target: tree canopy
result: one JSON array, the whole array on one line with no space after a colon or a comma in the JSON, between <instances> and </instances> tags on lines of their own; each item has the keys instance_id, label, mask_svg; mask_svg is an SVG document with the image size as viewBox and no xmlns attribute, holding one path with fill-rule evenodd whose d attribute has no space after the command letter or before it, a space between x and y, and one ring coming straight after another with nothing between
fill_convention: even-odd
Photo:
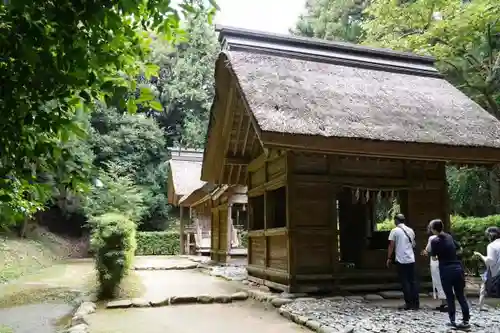
<instances>
[{"instance_id":1,"label":"tree canopy","mask_svg":"<svg viewBox=\"0 0 500 333\"><path fill-rule=\"evenodd\" d=\"M139 89L139 94L129 93L138 89L136 77L140 74L147 78L157 74L158 66L150 62L152 35L159 35L168 43L173 43L187 35L181 27L182 17L202 15L208 21L215 12L215 3L211 1L182 0L175 9L169 0L155 0L73 1L63 0L45 1L38 3L21 0L17 1L5 1L0 4L0 47L3 51L0 61L0 74L2 78L0 104L3 120L0 124L1 135L0 142L0 171L3 176L0 180L0 213L3 225L22 216L29 216L42 208L52 193L51 187L40 179L41 175L57 175L72 190L83 191L88 183L88 174L82 169L85 163L65 164L66 159L72 159L72 149L88 136L87 129L79 119L81 113L89 113L96 102L103 103L134 113L139 105L154 109L162 109L151 90L143 87ZM72 164L75 168L61 167Z\"/></svg>"},{"instance_id":2,"label":"tree canopy","mask_svg":"<svg viewBox=\"0 0 500 333\"><path fill-rule=\"evenodd\" d=\"M362 44L434 56L437 60L436 65L449 81L500 120L500 7L497 0L309 0L306 5L306 14L301 16L293 33L300 35ZM453 212L468 215L485 215L497 212L500 207L500 197L497 171L490 172L482 168L458 168L450 167L447 172Z\"/></svg>"}]
</instances>

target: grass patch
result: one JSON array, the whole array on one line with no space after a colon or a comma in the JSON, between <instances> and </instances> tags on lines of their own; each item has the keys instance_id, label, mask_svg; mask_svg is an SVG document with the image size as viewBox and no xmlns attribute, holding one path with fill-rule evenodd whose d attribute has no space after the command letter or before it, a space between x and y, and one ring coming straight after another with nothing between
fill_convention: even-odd
<instances>
[{"instance_id":1,"label":"grass patch","mask_svg":"<svg viewBox=\"0 0 500 333\"><path fill-rule=\"evenodd\" d=\"M0 333L13 333L13 329L10 328L6 326L0 324Z\"/></svg>"},{"instance_id":2,"label":"grass patch","mask_svg":"<svg viewBox=\"0 0 500 333\"><path fill-rule=\"evenodd\" d=\"M27 239L21 239L2 235L0 238L0 283L4 283L49 266L60 258L54 252L38 241Z\"/></svg>"},{"instance_id":3,"label":"grass patch","mask_svg":"<svg viewBox=\"0 0 500 333\"><path fill-rule=\"evenodd\" d=\"M81 294L77 291L66 288L58 288L42 286L36 286L28 287L24 286L24 288L15 292L4 295L0 300L0 308L5 308L30 304L47 303L58 303L62 302L66 303L70 303Z\"/></svg>"}]
</instances>

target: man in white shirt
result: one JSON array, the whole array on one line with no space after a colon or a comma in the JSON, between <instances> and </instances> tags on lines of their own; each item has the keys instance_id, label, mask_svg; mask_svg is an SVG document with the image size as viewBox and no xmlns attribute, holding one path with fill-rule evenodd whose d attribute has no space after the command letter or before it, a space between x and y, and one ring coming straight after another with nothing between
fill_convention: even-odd
<instances>
[{"instance_id":1,"label":"man in white shirt","mask_svg":"<svg viewBox=\"0 0 500 333\"><path fill-rule=\"evenodd\" d=\"M415 248L415 233L411 228L405 225L405 218L403 214L397 214L395 217L395 223L396 227L392 229L389 235L389 240L387 266L388 266L394 261L397 267L398 274L402 287L404 296L405 304L401 309L408 310L419 310L419 293L416 278L414 246ZM395 251L395 262L392 258Z\"/></svg>"},{"instance_id":2,"label":"man in white shirt","mask_svg":"<svg viewBox=\"0 0 500 333\"><path fill-rule=\"evenodd\" d=\"M486 267L486 271L483 276L483 282L481 286L479 302L479 309L483 311L485 296L496 298L500 298L500 229L496 227L489 227L485 232L490 242L487 246L487 255L485 256L478 252L474 252L474 255L484 262Z\"/></svg>"}]
</instances>

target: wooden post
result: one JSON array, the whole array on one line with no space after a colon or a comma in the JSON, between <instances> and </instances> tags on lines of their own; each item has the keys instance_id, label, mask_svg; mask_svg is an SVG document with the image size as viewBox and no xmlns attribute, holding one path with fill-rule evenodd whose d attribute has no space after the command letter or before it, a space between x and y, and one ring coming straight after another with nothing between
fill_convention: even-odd
<instances>
[{"instance_id":1,"label":"wooden post","mask_svg":"<svg viewBox=\"0 0 500 333\"><path fill-rule=\"evenodd\" d=\"M229 199L228 205L227 216L227 240L226 238L227 245L227 249L226 262L230 262L229 261L231 257L231 251L232 245L231 247L232 235L232 203Z\"/></svg>"},{"instance_id":2,"label":"wooden post","mask_svg":"<svg viewBox=\"0 0 500 333\"><path fill-rule=\"evenodd\" d=\"M183 206L180 206L180 251L182 255L185 254L185 241L184 237L185 227L183 215Z\"/></svg>"}]
</instances>

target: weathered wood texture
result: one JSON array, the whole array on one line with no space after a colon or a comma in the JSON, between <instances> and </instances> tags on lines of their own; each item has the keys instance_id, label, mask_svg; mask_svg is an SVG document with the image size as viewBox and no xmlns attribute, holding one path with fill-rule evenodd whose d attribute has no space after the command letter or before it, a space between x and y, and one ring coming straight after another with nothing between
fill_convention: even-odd
<instances>
[{"instance_id":1,"label":"weathered wood texture","mask_svg":"<svg viewBox=\"0 0 500 333\"><path fill-rule=\"evenodd\" d=\"M333 155L307 154L291 152L270 151L251 162L248 168L250 173L248 178L250 218L249 247L249 275L267 281L271 287L292 291L343 290L350 286L369 285L390 285L397 282L395 271L385 269L387 234L374 231L374 204L382 189L386 193L398 192L402 213L407 216L409 226L415 230L418 244L417 251L421 250L427 242L426 228L429 221L434 218L441 218L449 226L444 164L397 160L358 159ZM417 261L424 281L428 279L428 262L416 252ZM284 203L285 215L283 223L276 224L276 212L284 208L277 203ZM386 240L381 249L372 245L377 237ZM280 194L280 188L286 189L285 195Z\"/></svg>"}]
</instances>

